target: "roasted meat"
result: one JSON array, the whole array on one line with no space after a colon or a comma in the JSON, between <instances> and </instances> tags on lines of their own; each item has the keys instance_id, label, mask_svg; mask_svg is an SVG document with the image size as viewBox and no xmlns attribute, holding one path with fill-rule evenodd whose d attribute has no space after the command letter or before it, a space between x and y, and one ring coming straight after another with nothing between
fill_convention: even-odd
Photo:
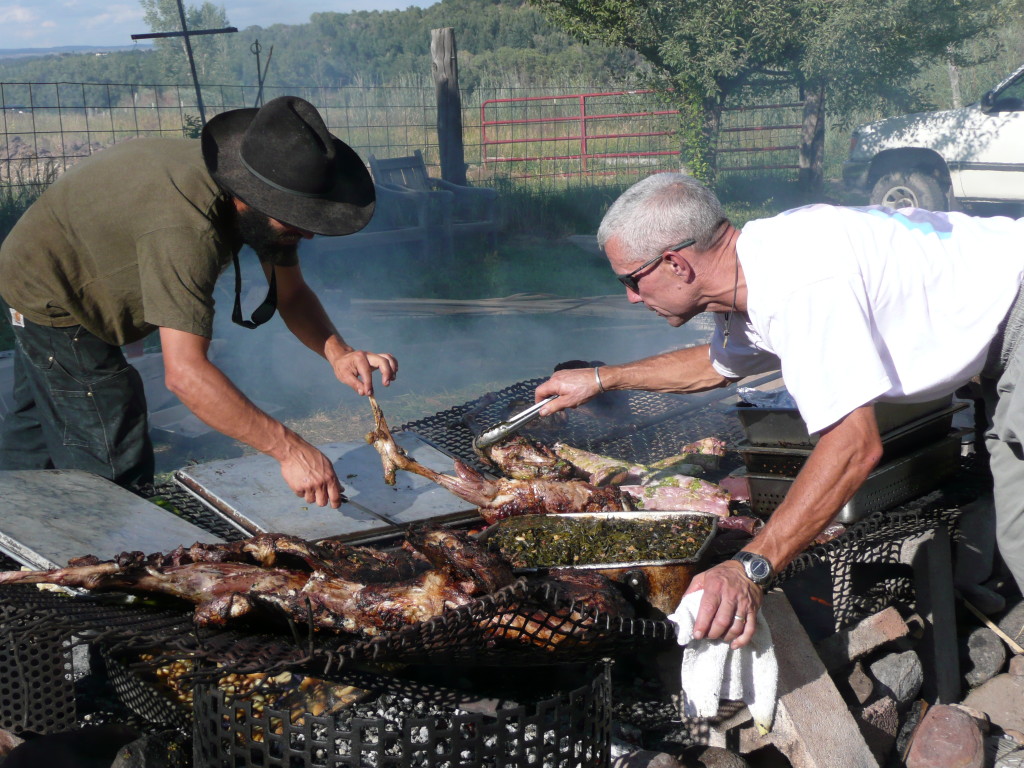
<instances>
[{"instance_id":1,"label":"roasted meat","mask_svg":"<svg viewBox=\"0 0 1024 768\"><path fill-rule=\"evenodd\" d=\"M620 485L620 490L630 498L635 509L658 510L684 510L713 513L725 517L729 515L729 494L719 486L694 477L680 475L666 477L646 485Z\"/></svg>"},{"instance_id":2,"label":"roasted meat","mask_svg":"<svg viewBox=\"0 0 1024 768\"><path fill-rule=\"evenodd\" d=\"M540 479L528 480L501 479L491 480L455 459L455 475L449 475L432 470L409 458L393 439L379 404L370 396L376 426L365 438L381 454L385 483L394 486L396 471L400 469L423 476L442 486L460 498L478 507L480 515L489 523L514 515L527 514L615 510L622 508L622 495L616 487L599 488L589 483L577 480L561 481Z\"/></svg>"},{"instance_id":3,"label":"roasted meat","mask_svg":"<svg viewBox=\"0 0 1024 768\"><path fill-rule=\"evenodd\" d=\"M337 575L342 572L366 574L367 564L374 559L364 552L352 571L348 558L364 548L325 547L273 533L229 545L198 545L166 555L144 555L140 552L124 553L111 562L99 562L94 558L81 558L67 568L48 571L16 571L0 573L0 584L47 583L93 590L126 590L170 595L196 604L195 617L199 625L221 626L258 608L277 609L295 622L311 622L314 627L371 636L433 617L511 582L514 577L507 563L464 533L443 529L434 530L416 529L409 533L409 543L434 567L413 576L393 581L378 578L404 560L402 556L384 563L376 581L359 582ZM323 554L344 553L339 559L323 559ZM282 553L288 553L288 567L282 566Z\"/></svg>"},{"instance_id":4,"label":"roasted meat","mask_svg":"<svg viewBox=\"0 0 1024 768\"><path fill-rule=\"evenodd\" d=\"M548 479L555 480L569 480L575 475L576 469L571 463L560 457L548 446L522 435L515 435L483 449L474 447L478 455L488 465L498 470L501 475L518 480Z\"/></svg>"},{"instance_id":5,"label":"roasted meat","mask_svg":"<svg viewBox=\"0 0 1024 768\"><path fill-rule=\"evenodd\" d=\"M559 442L554 447L554 453L574 466L579 474L595 485L647 485L675 475L702 476L706 470L717 468L721 457L724 453L725 444L716 438L707 438L683 446L680 453L648 464L631 462L581 449Z\"/></svg>"}]
</instances>

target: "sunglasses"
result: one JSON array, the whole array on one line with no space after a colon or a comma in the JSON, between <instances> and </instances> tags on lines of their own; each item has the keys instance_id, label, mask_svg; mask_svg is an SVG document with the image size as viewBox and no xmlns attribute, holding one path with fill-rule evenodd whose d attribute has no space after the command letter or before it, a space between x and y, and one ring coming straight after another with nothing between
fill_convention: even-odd
<instances>
[{"instance_id":1,"label":"sunglasses","mask_svg":"<svg viewBox=\"0 0 1024 768\"><path fill-rule=\"evenodd\" d=\"M674 252L682 250L696 244L696 239L688 239L678 244L665 249L656 256L628 273L616 274L615 277L627 288L635 293L638 293L638 283L640 278L638 275L652 265L661 260L665 252Z\"/></svg>"}]
</instances>

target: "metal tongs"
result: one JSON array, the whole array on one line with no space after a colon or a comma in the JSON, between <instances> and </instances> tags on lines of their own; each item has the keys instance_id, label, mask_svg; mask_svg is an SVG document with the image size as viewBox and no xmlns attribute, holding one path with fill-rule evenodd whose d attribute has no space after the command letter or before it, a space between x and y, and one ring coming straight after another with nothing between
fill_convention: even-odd
<instances>
[{"instance_id":1,"label":"metal tongs","mask_svg":"<svg viewBox=\"0 0 1024 768\"><path fill-rule=\"evenodd\" d=\"M558 395L552 395L536 403L505 421L499 423L484 431L474 439L473 444L476 449L485 449L497 443L513 434L530 422L537 418L542 407L558 397Z\"/></svg>"}]
</instances>

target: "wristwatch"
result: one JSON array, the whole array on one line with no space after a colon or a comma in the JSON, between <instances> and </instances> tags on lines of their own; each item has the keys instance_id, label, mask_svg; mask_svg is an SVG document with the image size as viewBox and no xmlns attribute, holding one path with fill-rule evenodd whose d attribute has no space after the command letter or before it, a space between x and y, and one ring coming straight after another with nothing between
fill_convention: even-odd
<instances>
[{"instance_id":1,"label":"wristwatch","mask_svg":"<svg viewBox=\"0 0 1024 768\"><path fill-rule=\"evenodd\" d=\"M746 551L738 551L732 559L740 562L747 577L755 584L765 589L771 584L775 576L774 570L770 562L762 555Z\"/></svg>"}]
</instances>

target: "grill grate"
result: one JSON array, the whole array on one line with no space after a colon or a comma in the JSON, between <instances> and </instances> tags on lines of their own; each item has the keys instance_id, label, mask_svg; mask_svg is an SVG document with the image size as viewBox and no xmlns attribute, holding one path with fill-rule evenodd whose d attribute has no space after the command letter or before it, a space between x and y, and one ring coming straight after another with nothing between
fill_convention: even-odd
<instances>
[{"instance_id":1,"label":"grill grate","mask_svg":"<svg viewBox=\"0 0 1024 768\"><path fill-rule=\"evenodd\" d=\"M631 391L606 393L582 406L527 425L520 433L549 444L559 440L576 447L628 461L645 463L677 454L683 444L709 436L716 436L733 445L742 435L741 427L733 413L720 403L726 395L720 392L707 396L678 395ZM475 454L472 444L475 435L484 429L533 404L535 388L546 379L538 378L517 383L499 391L402 426L433 446L481 471L488 471Z\"/></svg>"},{"instance_id":2,"label":"grill grate","mask_svg":"<svg viewBox=\"0 0 1024 768\"><path fill-rule=\"evenodd\" d=\"M0 728L17 733L28 730L40 733L53 733L66 730L76 722L76 711L72 670L71 633L67 626L52 632L37 631L33 612L0 599L0 626L2 630L0 646Z\"/></svg>"},{"instance_id":3,"label":"grill grate","mask_svg":"<svg viewBox=\"0 0 1024 768\"><path fill-rule=\"evenodd\" d=\"M607 665L578 674L575 683L559 692L546 691L510 703L503 691L497 700L466 702L467 696L451 689L417 684L407 687L405 681L378 674L368 681L361 675L345 676L341 682L369 688L376 695L331 715L257 705L246 697L231 698L218 688L201 686L196 691L195 764L215 768L241 768L245 766L353 766L390 766L394 768L465 768L518 766L600 768L609 762L611 723L611 684ZM449 676L466 680L467 669Z\"/></svg>"}]
</instances>

